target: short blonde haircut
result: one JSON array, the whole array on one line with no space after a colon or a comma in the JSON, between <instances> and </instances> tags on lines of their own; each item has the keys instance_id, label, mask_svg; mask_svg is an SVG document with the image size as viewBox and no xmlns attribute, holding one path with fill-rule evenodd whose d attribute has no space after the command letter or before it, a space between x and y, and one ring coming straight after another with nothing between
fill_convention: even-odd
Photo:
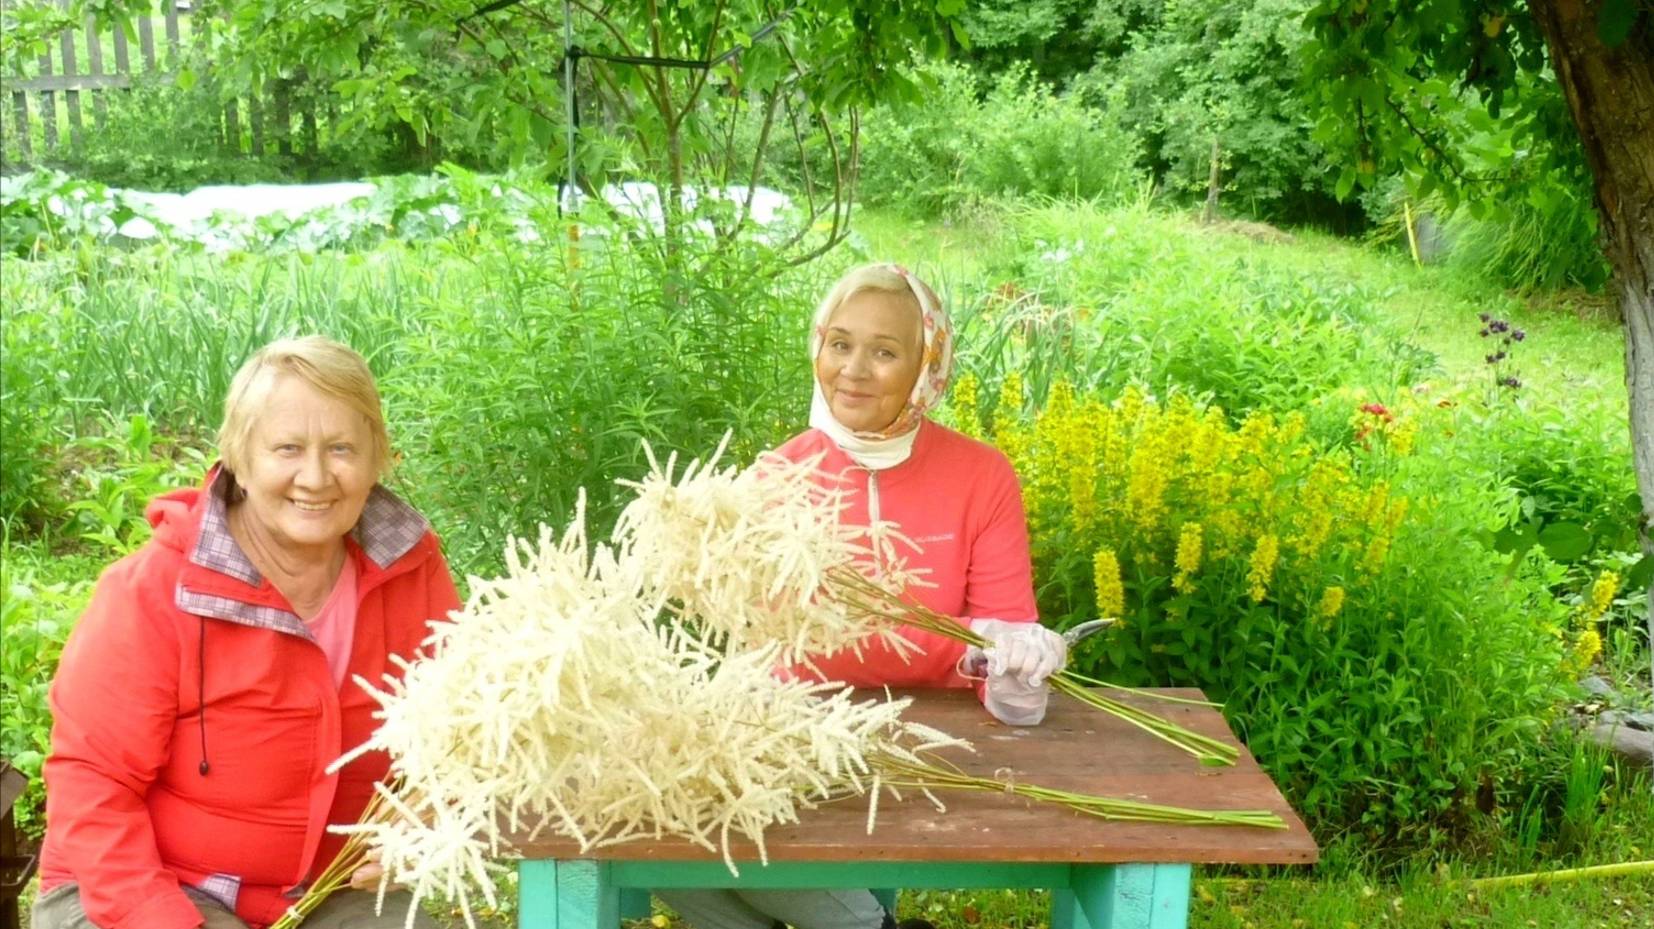
<instances>
[{"instance_id":1,"label":"short blonde haircut","mask_svg":"<svg viewBox=\"0 0 1654 929\"><path fill-rule=\"evenodd\" d=\"M838 308L856 295L870 291L892 294L902 298L914 307L916 320L923 313L924 309L914 291L914 286L921 289L933 307L940 307L940 301L927 284L910 275L905 276L893 265L886 262L858 266L847 271L830 289L818 307L815 317L817 328L824 327ZM923 332L922 325L919 331L922 340Z\"/></svg>"},{"instance_id":2,"label":"short blonde haircut","mask_svg":"<svg viewBox=\"0 0 1654 929\"><path fill-rule=\"evenodd\" d=\"M251 437L278 375L288 374L299 378L320 392L341 401L366 420L372 439L373 465L381 479L388 473L391 461L390 444L376 382L364 358L349 347L320 335L275 340L255 353L235 375L225 401L224 418L218 434L219 452L226 468L234 475L249 466Z\"/></svg>"}]
</instances>

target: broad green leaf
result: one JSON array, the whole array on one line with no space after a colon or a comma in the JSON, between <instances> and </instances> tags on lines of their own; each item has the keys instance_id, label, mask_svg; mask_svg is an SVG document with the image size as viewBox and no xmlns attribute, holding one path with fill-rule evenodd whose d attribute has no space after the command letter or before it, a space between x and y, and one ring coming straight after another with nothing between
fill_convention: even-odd
<instances>
[{"instance_id":1,"label":"broad green leaf","mask_svg":"<svg viewBox=\"0 0 1654 929\"><path fill-rule=\"evenodd\" d=\"M1578 524L1570 522L1559 522L1546 525L1538 534L1538 541L1552 559L1561 562L1572 562L1585 555L1591 548L1594 540L1590 532Z\"/></svg>"}]
</instances>

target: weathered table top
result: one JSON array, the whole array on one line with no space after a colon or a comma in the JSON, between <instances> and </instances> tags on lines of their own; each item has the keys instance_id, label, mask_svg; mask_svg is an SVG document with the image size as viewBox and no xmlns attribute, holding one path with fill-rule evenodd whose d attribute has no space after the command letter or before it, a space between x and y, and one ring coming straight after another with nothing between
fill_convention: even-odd
<instances>
[{"instance_id":1,"label":"weathered table top","mask_svg":"<svg viewBox=\"0 0 1654 929\"><path fill-rule=\"evenodd\" d=\"M966 791L937 791L948 811L939 813L924 796L906 790L902 801L881 797L874 834L866 833L867 799L851 798L801 812L799 823L767 830L765 838L770 861L863 861L1134 862L1310 864L1319 854L1311 835L1243 745L1236 766L1204 768L1191 756L1120 719L1056 694L1043 725L1012 729L992 719L968 690L897 692L917 699L905 716L972 742L976 753L949 750L942 755L970 773L1003 777L1007 770L1019 782L1136 801L1205 809L1264 809L1280 815L1290 828L1279 830L1237 826L1195 826L1107 821L1007 794ZM515 845L525 858L685 861L716 860L720 857L681 839L636 841L581 853L573 840L544 837ZM1111 691L1111 695L1194 730L1239 746L1218 710ZM736 860L757 860L756 847L732 838L731 852ZM1201 699L1197 689L1159 690L1177 697Z\"/></svg>"}]
</instances>

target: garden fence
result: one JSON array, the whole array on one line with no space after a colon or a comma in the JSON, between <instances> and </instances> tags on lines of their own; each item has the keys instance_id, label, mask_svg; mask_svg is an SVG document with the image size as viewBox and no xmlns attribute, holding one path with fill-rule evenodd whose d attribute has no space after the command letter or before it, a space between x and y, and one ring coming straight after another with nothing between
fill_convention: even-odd
<instances>
[{"instance_id":1,"label":"garden fence","mask_svg":"<svg viewBox=\"0 0 1654 929\"><path fill-rule=\"evenodd\" d=\"M150 79L170 83L190 41L210 36L212 22L206 16L193 24L188 2L165 3L161 15L134 17L132 37L116 23L102 22L89 13L80 29L65 29L38 58L34 73L6 75L4 90L10 101L11 129L7 155L25 163L48 159L65 145L79 150L89 132L97 132L106 120L109 93L128 93L136 80ZM320 103L301 78L272 80L266 87L221 93L220 139L227 151L263 156L269 147L283 155L319 150L318 107L332 124L338 115L332 102ZM210 64L198 67L209 82L214 78ZM155 132L167 132L167 125L155 125ZM72 0L57 0L67 10ZM92 114L89 126L86 116L87 103ZM165 40L158 47L157 30Z\"/></svg>"}]
</instances>

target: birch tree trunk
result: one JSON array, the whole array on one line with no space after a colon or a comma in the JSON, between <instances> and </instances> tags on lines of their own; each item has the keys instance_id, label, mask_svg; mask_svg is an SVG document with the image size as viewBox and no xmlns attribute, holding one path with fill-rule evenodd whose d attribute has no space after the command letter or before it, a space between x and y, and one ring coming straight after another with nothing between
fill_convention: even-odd
<instances>
[{"instance_id":1,"label":"birch tree trunk","mask_svg":"<svg viewBox=\"0 0 1654 929\"><path fill-rule=\"evenodd\" d=\"M1611 264L1626 335L1626 372L1634 464L1642 506L1639 536L1644 554L1654 554L1654 367L1654 24L1645 10L1626 40L1610 48L1598 36L1598 20L1604 4L1597 0L1532 0L1528 4L1545 36L1551 64L1564 91L1594 179L1594 197L1601 223L1604 249ZM1651 640L1651 675L1654 679L1654 591L1647 591L1647 619Z\"/></svg>"}]
</instances>

